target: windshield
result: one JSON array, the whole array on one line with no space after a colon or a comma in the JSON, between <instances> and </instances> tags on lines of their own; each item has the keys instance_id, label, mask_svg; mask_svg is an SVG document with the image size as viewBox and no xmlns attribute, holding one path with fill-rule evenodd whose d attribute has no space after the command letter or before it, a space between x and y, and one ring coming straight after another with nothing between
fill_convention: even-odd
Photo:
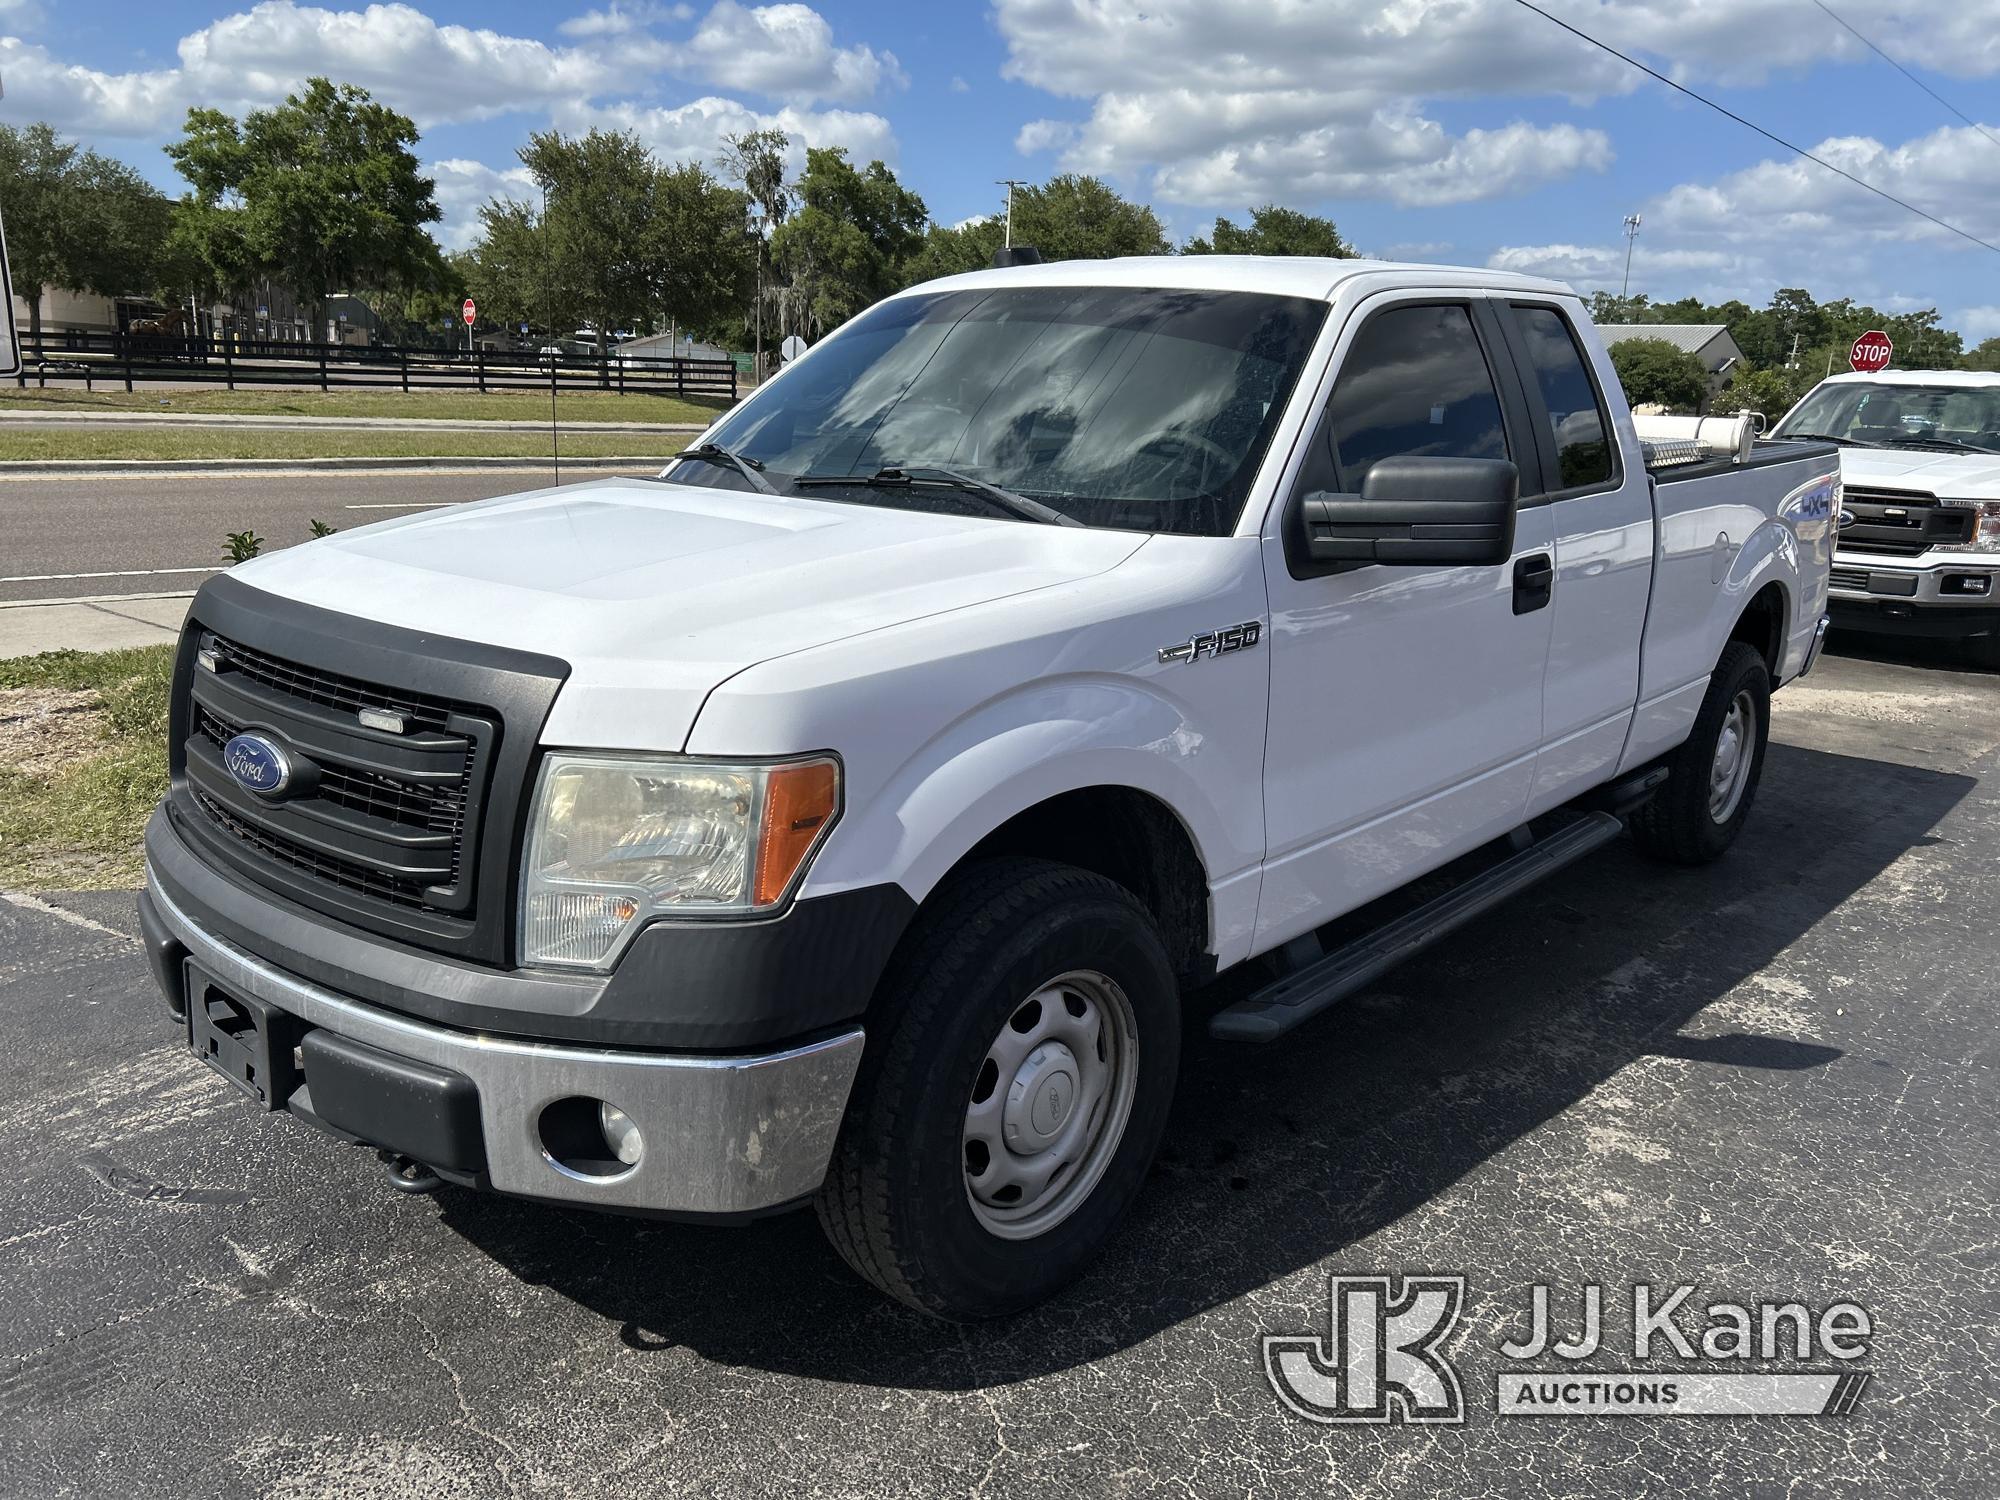
<instances>
[{"instance_id":1,"label":"windshield","mask_svg":"<svg viewBox=\"0 0 2000 1500\"><path fill-rule=\"evenodd\" d=\"M1867 444L1936 443L2000 452L2000 386L1962 387L1840 381L1820 385L1775 430L1774 436L1816 435Z\"/></svg>"},{"instance_id":2,"label":"windshield","mask_svg":"<svg viewBox=\"0 0 2000 1500\"><path fill-rule=\"evenodd\" d=\"M856 317L776 384L752 396L712 432L710 443L747 461L776 488L821 498L992 517L996 506L962 486L867 484L881 470L950 471L1023 496L1090 526L1214 536L1230 533L1327 307L1318 301L1260 294L1169 289L1073 287L966 290L893 298ZM713 452L675 465L674 481L747 489L743 472Z\"/></svg>"}]
</instances>

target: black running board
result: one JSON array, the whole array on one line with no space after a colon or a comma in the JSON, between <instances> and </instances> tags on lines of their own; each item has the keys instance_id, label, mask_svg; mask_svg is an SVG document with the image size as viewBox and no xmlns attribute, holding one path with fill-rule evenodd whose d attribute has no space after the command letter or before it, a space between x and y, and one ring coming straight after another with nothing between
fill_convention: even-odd
<instances>
[{"instance_id":1,"label":"black running board","mask_svg":"<svg viewBox=\"0 0 2000 1500\"><path fill-rule=\"evenodd\" d=\"M1622 820L1608 812L1596 811L1584 815L1460 885L1219 1012L1209 1023L1209 1035L1222 1040L1264 1042L1282 1035L1365 987L1374 979L1477 916L1606 844L1624 830Z\"/></svg>"}]
</instances>

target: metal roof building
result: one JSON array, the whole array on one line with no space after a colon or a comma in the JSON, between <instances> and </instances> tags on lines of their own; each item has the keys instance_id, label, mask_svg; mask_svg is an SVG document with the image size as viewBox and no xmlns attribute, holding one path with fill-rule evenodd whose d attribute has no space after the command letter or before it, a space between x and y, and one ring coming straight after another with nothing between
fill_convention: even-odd
<instances>
[{"instance_id":1,"label":"metal roof building","mask_svg":"<svg viewBox=\"0 0 2000 1500\"><path fill-rule=\"evenodd\" d=\"M1631 340L1650 339L1662 340L1687 353L1693 354L1701 361L1712 377L1723 376L1744 359L1742 352L1724 324L1660 324L1598 324L1598 332L1608 346Z\"/></svg>"}]
</instances>

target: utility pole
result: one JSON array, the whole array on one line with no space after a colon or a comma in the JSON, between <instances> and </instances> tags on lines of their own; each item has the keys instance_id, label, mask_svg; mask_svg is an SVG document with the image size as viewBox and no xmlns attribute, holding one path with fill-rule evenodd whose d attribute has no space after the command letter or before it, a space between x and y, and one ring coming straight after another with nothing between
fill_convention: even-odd
<instances>
[{"instance_id":1,"label":"utility pole","mask_svg":"<svg viewBox=\"0 0 2000 1500\"><path fill-rule=\"evenodd\" d=\"M761 384L762 375L761 354L761 333L765 239L764 235L765 215L760 211L752 211L750 218L753 233L756 237L756 299L754 315L755 335L753 362L753 383Z\"/></svg>"},{"instance_id":2,"label":"utility pole","mask_svg":"<svg viewBox=\"0 0 2000 1500\"><path fill-rule=\"evenodd\" d=\"M1629 295L1630 274L1634 244L1641 225L1641 214L1633 213L1623 219L1624 233L1628 242L1623 283L1621 289L1621 302Z\"/></svg>"},{"instance_id":3,"label":"utility pole","mask_svg":"<svg viewBox=\"0 0 2000 1500\"><path fill-rule=\"evenodd\" d=\"M1011 223L1014 189L1028 185L1025 181L1008 179L997 180L996 184L1007 188L1003 233L1003 248L1011 248Z\"/></svg>"}]
</instances>

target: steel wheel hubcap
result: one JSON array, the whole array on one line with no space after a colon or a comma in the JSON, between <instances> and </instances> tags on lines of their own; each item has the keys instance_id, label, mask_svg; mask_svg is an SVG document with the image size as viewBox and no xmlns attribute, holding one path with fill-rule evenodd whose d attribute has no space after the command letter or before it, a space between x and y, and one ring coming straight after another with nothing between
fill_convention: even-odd
<instances>
[{"instance_id":1,"label":"steel wheel hubcap","mask_svg":"<svg viewBox=\"0 0 2000 1500\"><path fill-rule=\"evenodd\" d=\"M1044 984L1012 1012L988 1048L973 1085L964 1118L962 1148L968 1200L982 1226L1001 1238L1021 1240L1042 1236L1072 1215L1097 1186L1123 1138L1136 1090L1137 1030L1131 1003L1117 984L1096 971L1073 971Z\"/></svg>"},{"instance_id":2,"label":"steel wheel hubcap","mask_svg":"<svg viewBox=\"0 0 2000 1500\"><path fill-rule=\"evenodd\" d=\"M1756 717L1755 706L1747 691L1737 693L1720 728L1712 762L1708 806L1711 819L1718 824L1726 823L1736 811L1748 782L1752 762Z\"/></svg>"}]
</instances>

